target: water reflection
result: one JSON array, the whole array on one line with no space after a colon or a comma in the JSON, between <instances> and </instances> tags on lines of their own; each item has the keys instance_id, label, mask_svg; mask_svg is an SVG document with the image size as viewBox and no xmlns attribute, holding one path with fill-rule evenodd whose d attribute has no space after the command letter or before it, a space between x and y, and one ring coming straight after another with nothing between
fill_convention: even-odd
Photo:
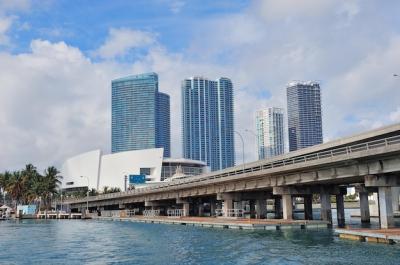
<instances>
[{"instance_id":1,"label":"water reflection","mask_svg":"<svg viewBox=\"0 0 400 265\"><path fill-rule=\"evenodd\" d=\"M397 264L400 256L400 246L395 246L363 243L357 242L338 240L330 229L308 230L254 231L204 228L184 226L101 221L60 220L25 220L17 222L10 221L0 222L0 264L183 264L316 264Z\"/></svg>"}]
</instances>

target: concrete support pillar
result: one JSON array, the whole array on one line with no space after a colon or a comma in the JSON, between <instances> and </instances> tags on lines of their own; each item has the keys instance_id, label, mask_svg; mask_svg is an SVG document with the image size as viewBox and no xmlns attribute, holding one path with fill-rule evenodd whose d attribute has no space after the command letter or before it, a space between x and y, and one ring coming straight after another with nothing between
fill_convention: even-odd
<instances>
[{"instance_id":1,"label":"concrete support pillar","mask_svg":"<svg viewBox=\"0 0 400 265\"><path fill-rule=\"evenodd\" d=\"M223 205L223 209L224 217L228 217L228 211L229 209L233 209L233 200L231 199L225 199Z\"/></svg>"},{"instance_id":2,"label":"concrete support pillar","mask_svg":"<svg viewBox=\"0 0 400 265\"><path fill-rule=\"evenodd\" d=\"M274 201L274 205L275 219L281 219L282 217L282 199L278 197L276 197Z\"/></svg>"},{"instance_id":3,"label":"concrete support pillar","mask_svg":"<svg viewBox=\"0 0 400 265\"><path fill-rule=\"evenodd\" d=\"M184 211L183 216L190 216L190 206L189 202L184 202L183 205L183 209Z\"/></svg>"},{"instance_id":4,"label":"concrete support pillar","mask_svg":"<svg viewBox=\"0 0 400 265\"><path fill-rule=\"evenodd\" d=\"M203 203L199 203L198 206L198 216L203 216L204 212L204 204Z\"/></svg>"},{"instance_id":5,"label":"concrete support pillar","mask_svg":"<svg viewBox=\"0 0 400 265\"><path fill-rule=\"evenodd\" d=\"M267 204L265 199L258 199L257 201L256 199L255 206L256 218L259 219L263 219L267 217Z\"/></svg>"},{"instance_id":6,"label":"concrete support pillar","mask_svg":"<svg viewBox=\"0 0 400 265\"><path fill-rule=\"evenodd\" d=\"M336 203L337 215L337 219L338 227L342 228L343 227L345 226L345 214L344 201L344 197L342 194L338 194L337 196L336 194Z\"/></svg>"},{"instance_id":7,"label":"concrete support pillar","mask_svg":"<svg viewBox=\"0 0 400 265\"><path fill-rule=\"evenodd\" d=\"M243 209L243 202L241 201L236 201L238 202L234 202L234 208L237 209Z\"/></svg>"},{"instance_id":8,"label":"concrete support pillar","mask_svg":"<svg viewBox=\"0 0 400 265\"><path fill-rule=\"evenodd\" d=\"M332 223L332 215L331 204L330 195L328 191L323 188L322 187L320 195L321 205L321 219L330 223L331 225Z\"/></svg>"},{"instance_id":9,"label":"concrete support pillar","mask_svg":"<svg viewBox=\"0 0 400 265\"><path fill-rule=\"evenodd\" d=\"M215 214L216 207L216 203L213 199L210 203L210 216L214 216Z\"/></svg>"},{"instance_id":10,"label":"concrete support pillar","mask_svg":"<svg viewBox=\"0 0 400 265\"><path fill-rule=\"evenodd\" d=\"M249 200L250 214L250 218L256 218L256 210L255 201L253 200Z\"/></svg>"},{"instance_id":11,"label":"concrete support pillar","mask_svg":"<svg viewBox=\"0 0 400 265\"><path fill-rule=\"evenodd\" d=\"M304 196L304 216L305 220L313 220L313 216L312 201L312 195L308 195Z\"/></svg>"},{"instance_id":12,"label":"concrete support pillar","mask_svg":"<svg viewBox=\"0 0 400 265\"><path fill-rule=\"evenodd\" d=\"M392 203L392 187L380 187L378 188L379 196L379 211L380 225L382 229L384 229L391 228L395 226L393 212Z\"/></svg>"},{"instance_id":13,"label":"concrete support pillar","mask_svg":"<svg viewBox=\"0 0 400 265\"><path fill-rule=\"evenodd\" d=\"M368 197L368 192L359 192L360 209L361 221L363 223L370 223L370 213Z\"/></svg>"},{"instance_id":14,"label":"concrete support pillar","mask_svg":"<svg viewBox=\"0 0 400 265\"><path fill-rule=\"evenodd\" d=\"M392 200L393 204L392 205L393 211L399 211L399 201L400 191L400 187L392 187Z\"/></svg>"},{"instance_id":15,"label":"concrete support pillar","mask_svg":"<svg viewBox=\"0 0 400 265\"><path fill-rule=\"evenodd\" d=\"M293 209L292 196L289 194L286 194L282 195L283 215L283 219L288 220L294 219L293 218Z\"/></svg>"}]
</instances>

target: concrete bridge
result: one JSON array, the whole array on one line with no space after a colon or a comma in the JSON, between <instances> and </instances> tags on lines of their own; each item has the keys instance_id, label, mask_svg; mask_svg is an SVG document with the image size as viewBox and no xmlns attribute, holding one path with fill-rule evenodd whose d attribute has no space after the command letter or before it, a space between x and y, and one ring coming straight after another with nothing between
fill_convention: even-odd
<instances>
[{"instance_id":1,"label":"concrete bridge","mask_svg":"<svg viewBox=\"0 0 400 265\"><path fill-rule=\"evenodd\" d=\"M246 207L252 218L266 218L267 203L273 204L274 218L293 219L293 202L295 198L304 204L304 217L307 221L313 218L312 199L315 194L320 195L322 220L332 222L331 198L335 196L337 211L338 226L345 226L344 209L344 197L347 187L355 187L359 194L361 217L362 222L370 222L368 195L372 193L378 193L380 224L382 228L394 227L393 211L398 210L399 204L400 170L400 124L386 127L289 153L266 160L262 160L198 176L125 192L107 194L67 201L72 210L81 211L85 209L87 201L91 210L137 209L148 212L154 210L162 214L171 209L181 209L184 216L201 216L207 214L213 215L220 213L225 216L236 216Z\"/></svg>"}]
</instances>

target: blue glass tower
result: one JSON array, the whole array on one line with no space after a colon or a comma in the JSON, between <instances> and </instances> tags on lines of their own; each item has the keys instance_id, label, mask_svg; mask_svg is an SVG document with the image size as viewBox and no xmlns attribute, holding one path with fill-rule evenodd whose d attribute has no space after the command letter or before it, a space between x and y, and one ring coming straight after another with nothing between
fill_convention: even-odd
<instances>
[{"instance_id":1,"label":"blue glass tower","mask_svg":"<svg viewBox=\"0 0 400 265\"><path fill-rule=\"evenodd\" d=\"M227 78L221 78L215 81L212 81L202 77L193 77L182 81L182 132L183 154L185 158L204 161L213 171L233 166L235 165L234 136L233 92L233 86L231 80Z\"/></svg>"},{"instance_id":2,"label":"blue glass tower","mask_svg":"<svg viewBox=\"0 0 400 265\"><path fill-rule=\"evenodd\" d=\"M147 73L145 74L135 75L117 79L112 81L112 145L111 149L112 153L125 151L164 147L164 157L170 157L170 110L169 95L158 92L158 77L156 73Z\"/></svg>"},{"instance_id":3,"label":"blue glass tower","mask_svg":"<svg viewBox=\"0 0 400 265\"><path fill-rule=\"evenodd\" d=\"M290 82L287 87L287 100L288 120L289 150L292 151L323 143L322 124L321 105L320 88L319 84L315 82Z\"/></svg>"}]
</instances>

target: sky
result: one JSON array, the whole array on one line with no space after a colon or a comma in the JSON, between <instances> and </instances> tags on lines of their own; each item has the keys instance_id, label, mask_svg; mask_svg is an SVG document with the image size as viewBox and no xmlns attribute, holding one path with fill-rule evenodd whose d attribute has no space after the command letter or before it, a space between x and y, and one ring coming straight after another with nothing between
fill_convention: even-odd
<instances>
[{"instance_id":1,"label":"sky","mask_svg":"<svg viewBox=\"0 0 400 265\"><path fill-rule=\"evenodd\" d=\"M111 80L123 76L155 71L159 76L159 90L171 95L171 118L172 156L181 157L180 84L184 78L201 75L209 78L228 77L233 81L235 97L235 129L244 136L246 162L256 160L255 135L246 130L255 131L255 111L267 107L286 107L286 84L293 80L315 80L321 83L324 142L383 126L400 122L400 77L395 77L400 71L400 2L395 0L297 0L257 0L171 0L99 1L79 0L0 0L0 171L18 169L31 162L42 169L50 165L60 167L64 160L80 153L100 148L105 153L110 152L111 124ZM236 139L236 160L241 162L241 143Z\"/></svg>"}]
</instances>

